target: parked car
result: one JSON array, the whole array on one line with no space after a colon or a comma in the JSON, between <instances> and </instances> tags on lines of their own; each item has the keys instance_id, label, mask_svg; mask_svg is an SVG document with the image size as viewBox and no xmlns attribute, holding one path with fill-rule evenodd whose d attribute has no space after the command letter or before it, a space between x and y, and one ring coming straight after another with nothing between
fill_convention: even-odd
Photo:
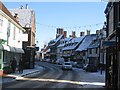
<instances>
[{"instance_id":1,"label":"parked car","mask_svg":"<svg viewBox=\"0 0 120 90\"><path fill-rule=\"evenodd\" d=\"M64 62L62 65L62 69L65 69L72 70L72 64L69 62Z\"/></svg>"},{"instance_id":2,"label":"parked car","mask_svg":"<svg viewBox=\"0 0 120 90\"><path fill-rule=\"evenodd\" d=\"M87 73L87 71L93 72L97 72L97 67L95 65L91 64L87 64L83 67L83 71L84 69Z\"/></svg>"}]
</instances>

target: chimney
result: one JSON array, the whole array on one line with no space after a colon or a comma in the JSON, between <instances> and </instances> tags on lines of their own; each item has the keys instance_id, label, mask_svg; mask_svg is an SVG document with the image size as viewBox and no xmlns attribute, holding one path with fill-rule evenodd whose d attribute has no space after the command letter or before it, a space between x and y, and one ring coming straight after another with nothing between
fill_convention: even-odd
<instances>
[{"instance_id":1,"label":"chimney","mask_svg":"<svg viewBox=\"0 0 120 90\"><path fill-rule=\"evenodd\" d=\"M59 28L57 28L56 37L56 39L59 35Z\"/></svg>"},{"instance_id":2,"label":"chimney","mask_svg":"<svg viewBox=\"0 0 120 90\"><path fill-rule=\"evenodd\" d=\"M67 38L67 31L64 31L64 38Z\"/></svg>"},{"instance_id":3,"label":"chimney","mask_svg":"<svg viewBox=\"0 0 120 90\"><path fill-rule=\"evenodd\" d=\"M24 9L28 9L28 4L26 4L26 8Z\"/></svg>"},{"instance_id":4,"label":"chimney","mask_svg":"<svg viewBox=\"0 0 120 90\"><path fill-rule=\"evenodd\" d=\"M60 35L64 34L63 28L60 28Z\"/></svg>"},{"instance_id":5,"label":"chimney","mask_svg":"<svg viewBox=\"0 0 120 90\"><path fill-rule=\"evenodd\" d=\"M80 32L80 36L84 36L85 34L85 32Z\"/></svg>"},{"instance_id":6,"label":"chimney","mask_svg":"<svg viewBox=\"0 0 120 90\"><path fill-rule=\"evenodd\" d=\"M62 33L63 35L63 29L61 28L57 28L56 37L56 38L60 36Z\"/></svg>"},{"instance_id":7,"label":"chimney","mask_svg":"<svg viewBox=\"0 0 120 90\"><path fill-rule=\"evenodd\" d=\"M100 34L100 30L96 30L96 34L100 35L98 34Z\"/></svg>"},{"instance_id":8,"label":"chimney","mask_svg":"<svg viewBox=\"0 0 120 90\"><path fill-rule=\"evenodd\" d=\"M64 32L63 28L57 28L56 37L60 36L60 35L64 34Z\"/></svg>"},{"instance_id":9,"label":"chimney","mask_svg":"<svg viewBox=\"0 0 120 90\"><path fill-rule=\"evenodd\" d=\"M87 30L87 35L90 35L90 30Z\"/></svg>"},{"instance_id":10,"label":"chimney","mask_svg":"<svg viewBox=\"0 0 120 90\"><path fill-rule=\"evenodd\" d=\"M72 37L75 38L76 37L75 32L76 31L72 31Z\"/></svg>"},{"instance_id":11,"label":"chimney","mask_svg":"<svg viewBox=\"0 0 120 90\"><path fill-rule=\"evenodd\" d=\"M56 34L60 33L59 32L59 28L57 28L57 30Z\"/></svg>"}]
</instances>

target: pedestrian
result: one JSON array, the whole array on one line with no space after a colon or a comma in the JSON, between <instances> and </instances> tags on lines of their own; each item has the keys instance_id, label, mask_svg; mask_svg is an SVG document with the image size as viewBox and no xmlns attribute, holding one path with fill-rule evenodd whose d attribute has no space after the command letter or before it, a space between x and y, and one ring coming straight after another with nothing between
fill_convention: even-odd
<instances>
[{"instance_id":1,"label":"pedestrian","mask_svg":"<svg viewBox=\"0 0 120 90\"><path fill-rule=\"evenodd\" d=\"M17 62L15 58L13 58L13 60L11 62L11 68L13 72L14 73L15 73L17 65Z\"/></svg>"},{"instance_id":2,"label":"pedestrian","mask_svg":"<svg viewBox=\"0 0 120 90\"><path fill-rule=\"evenodd\" d=\"M19 73L23 73L23 62L22 58L20 58L19 63Z\"/></svg>"}]
</instances>

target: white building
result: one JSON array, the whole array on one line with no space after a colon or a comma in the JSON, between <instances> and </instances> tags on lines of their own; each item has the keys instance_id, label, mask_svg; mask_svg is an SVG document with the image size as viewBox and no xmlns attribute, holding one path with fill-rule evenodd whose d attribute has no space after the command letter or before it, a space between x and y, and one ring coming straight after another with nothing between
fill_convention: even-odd
<instances>
[{"instance_id":1,"label":"white building","mask_svg":"<svg viewBox=\"0 0 120 90\"><path fill-rule=\"evenodd\" d=\"M0 2L0 6L2 7L0 10L0 69L3 70L3 66L4 67L8 66L8 68L10 64L10 60L14 59L13 58L14 56L17 60L18 61L24 51L22 48L22 41L24 41L23 38L23 32L25 31L20 25L17 21L11 14L4 5Z\"/></svg>"}]
</instances>

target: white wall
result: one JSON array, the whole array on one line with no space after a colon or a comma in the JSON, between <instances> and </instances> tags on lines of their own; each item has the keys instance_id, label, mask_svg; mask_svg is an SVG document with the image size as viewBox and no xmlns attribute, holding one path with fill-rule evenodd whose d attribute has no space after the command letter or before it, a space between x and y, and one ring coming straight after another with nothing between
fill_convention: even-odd
<instances>
[{"instance_id":1,"label":"white wall","mask_svg":"<svg viewBox=\"0 0 120 90\"><path fill-rule=\"evenodd\" d=\"M22 48L22 41L25 41L21 39L24 39L22 38L23 32L23 28L19 25L13 20L8 17L10 16L7 16L4 12L0 11L0 15L3 15L2 20L3 18L3 24L1 28L3 30L0 30L0 39L7 40L7 33L8 23L10 20L10 37L8 39L8 45L14 47L18 48ZM14 26L16 29L14 34ZM15 39L13 38L14 36L15 34Z\"/></svg>"},{"instance_id":2,"label":"white wall","mask_svg":"<svg viewBox=\"0 0 120 90\"><path fill-rule=\"evenodd\" d=\"M9 46L16 47L16 48L22 48L22 31L12 23L11 23L11 28L10 28L10 37L9 37L9 41L8 41L9 43L8 44ZM14 38L14 34L15 34L15 38ZM15 32L14 32L14 29L15 29ZM15 28L14 27L15 27Z\"/></svg>"},{"instance_id":3,"label":"white wall","mask_svg":"<svg viewBox=\"0 0 120 90\"><path fill-rule=\"evenodd\" d=\"M7 40L7 26L6 28L7 24L7 19L6 19L3 17L2 16L3 21L3 25L0 29L0 39ZM1 12L0 14L1 16Z\"/></svg>"}]
</instances>

